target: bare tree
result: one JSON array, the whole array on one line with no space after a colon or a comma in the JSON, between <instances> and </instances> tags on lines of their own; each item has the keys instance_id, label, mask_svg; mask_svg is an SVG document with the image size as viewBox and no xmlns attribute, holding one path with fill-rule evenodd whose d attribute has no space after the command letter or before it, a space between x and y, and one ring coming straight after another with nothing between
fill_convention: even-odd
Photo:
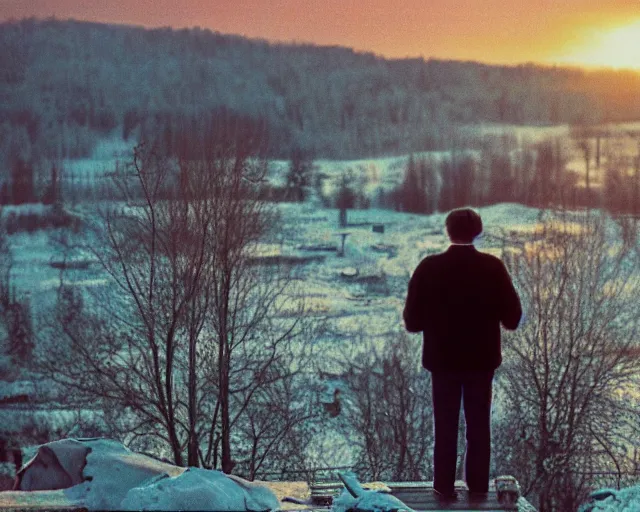
<instances>
[{"instance_id":1,"label":"bare tree","mask_svg":"<svg viewBox=\"0 0 640 512\"><path fill-rule=\"evenodd\" d=\"M16 292L16 287L11 281L11 276L13 261L9 241L7 235L6 222L2 217L2 207L0 207L0 332L6 336L2 347L4 352L22 366L29 365L34 345L33 340L33 329L30 299L28 293L21 297Z\"/></svg>"},{"instance_id":2,"label":"bare tree","mask_svg":"<svg viewBox=\"0 0 640 512\"><path fill-rule=\"evenodd\" d=\"M11 254L7 237L7 233L5 221L3 217L3 208L0 203L0 327L3 337L0 355L4 356L9 351L8 336L9 332L8 319L10 300L10 288Z\"/></svg>"},{"instance_id":3,"label":"bare tree","mask_svg":"<svg viewBox=\"0 0 640 512\"><path fill-rule=\"evenodd\" d=\"M541 510L575 510L595 483L594 474L605 471L624 472L633 470L634 461L631 451L640 434L637 420L630 419L640 416L637 399L634 405L622 397L633 390L640 366L638 330L639 318L637 300L640 284L638 254L633 246L621 242L614 223L604 216L593 212L571 214L563 211L542 218L539 231L529 239L505 241L504 259L520 291L526 311L526 322L518 331L508 334L504 342L505 357L498 388L499 401L503 401L504 415L499 429L497 456L501 471L512 471L517 474L525 494L536 501Z\"/></svg>"},{"instance_id":4,"label":"bare tree","mask_svg":"<svg viewBox=\"0 0 640 512\"><path fill-rule=\"evenodd\" d=\"M361 341L365 351L350 357L346 363L345 384L348 389L345 407L348 426L352 431L357 453L356 465L372 479L407 480L421 480L431 477L432 415L429 373L421 367L419 344L402 332L389 333L385 342L377 346L375 341Z\"/></svg>"},{"instance_id":5,"label":"bare tree","mask_svg":"<svg viewBox=\"0 0 640 512\"><path fill-rule=\"evenodd\" d=\"M136 147L133 162L116 177L127 206L106 213L95 229L93 252L111 278L113 291L85 298L70 288L62 285L52 332L58 339L39 355L42 369L55 381L71 391L80 400L102 407L106 422L140 448L148 450L168 447L172 460L179 465L220 467L226 472L233 470L231 432L249 409L258 390L294 376L295 370L278 364L294 345L301 358L310 334L299 313L304 307L292 291L292 268L256 264L256 254L278 219L274 210L256 198L256 189L265 172L265 161L255 157L259 135L238 127L230 132L220 131L206 143L206 153L196 159L173 160L146 146Z\"/></svg>"},{"instance_id":6,"label":"bare tree","mask_svg":"<svg viewBox=\"0 0 640 512\"><path fill-rule=\"evenodd\" d=\"M4 314L5 311L10 301L10 276L12 264L11 252L10 250L5 221L3 217L3 208L0 203L0 311Z\"/></svg>"},{"instance_id":7,"label":"bare tree","mask_svg":"<svg viewBox=\"0 0 640 512\"><path fill-rule=\"evenodd\" d=\"M311 183L311 179L313 170L313 160L307 153L297 148L292 151L288 167L286 178L286 196L290 201L303 202L308 194L308 189Z\"/></svg>"},{"instance_id":8,"label":"bare tree","mask_svg":"<svg viewBox=\"0 0 640 512\"><path fill-rule=\"evenodd\" d=\"M252 402L239 424L238 428L247 441L239 452L239 467L249 479L264 478L270 474L284 473L293 471L302 472L310 466L306 452L315 435L322 426L322 411L313 396L313 386L310 386L310 376L297 372L295 378L282 379L278 376L289 374L295 356L290 354L286 359L271 367L268 371L273 374L274 385L262 387L256 391Z\"/></svg>"},{"instance_id":9,"label":"bare tree","mask_svg":"<svg viewBox=\"0 0 640 512\"><path fill-rule=\"evenodd\" d=\"M501 154L495 151L487 151L482 155L485 164L488 168L489 172L489 190L487 200L488 203L506 202L514 200L515 188L516 184L511 159L508 153Z\"/></svg>"},{"instance_id":10,"label":"bare tree","mask_svg":"<svg viewBox=\"0 0 640 512\"><path fill-rule=\"evenodd\" d=\"M266 203L256 200L253 194L253 184L262 177L261 169L242 168L246 163L251 147L236 147L234 151L244 153L244 165L236 156L230 173L217 170L206 173L210 184L217 193L211 228L216 234L216 245L212 252L215 261L209 270L209 301L206 309L207 325L215 337L218 398L211 425L210 436L215 446L220 445L221 466L224 472L230 472L234 464L231 454L231 430L247 410L252 398L267 386L295 373L289 365L281 364L288 353L304 344L303 339L310 340L307 323L303 319L304 304L293 305L292 268L257 265L254 256L265 236L276 224L275 212ZM222 145L214 155L207 157L206 163L223 161L228 158ZM216 466L217 453L210 445L205 461ZM217 421L220 426L219 436L216 440L211 434ZM294 314L284 319L279 314L294 307ZM302 358L305 353L297 350L297 357ZM280 368L283 372L274 372L272 368ZM251 179L247 179L247 171L251 172Z\"/></svg>"},{"instance_id":11,"label":"bare tree","mask_svg":"<svg viewBox=\"0 0 640 512\"><path fill-rule=\"evenodd\" d=\"M356 202L356 194L353 188L353 183L354 179L353 172L349 169L341 174L336 199L336 206L339 210L339 227L346 227L348 223L347 210L354 207Z\"/></svg>"},{"instance_id":12,"label":"bare tree","mask_svg":"<svg viewBox=\"0 0 640 512\"><path fill-rule=\"evenodd\" d=\"M571 127L571 136L575 142L577 149L581 152L584 159L585 168L584 181L584 194L583 205L589 208L593 206L593 194L591 182L592 172L592 161L594 157L592 143L592 139L596 138L596 152L595 156L596 162L596 169L600 171L601 150L600 137L597 131L592 126L581 124Z\"/></svg>"}]
</instances>

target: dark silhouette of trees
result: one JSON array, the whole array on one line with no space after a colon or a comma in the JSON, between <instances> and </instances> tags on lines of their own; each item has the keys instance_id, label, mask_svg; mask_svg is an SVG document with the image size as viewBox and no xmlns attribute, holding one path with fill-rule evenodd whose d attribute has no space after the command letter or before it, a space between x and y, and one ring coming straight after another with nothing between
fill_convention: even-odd
<instances>
[{"instance_id":1,"label":"dark silhouette of trees","mask_svg":"<svg viewBox=\"0 0 640 512\"><path fill-rule=\"evenodd\" d=\"M403 211L415 213L426 213L426 193L423 187L420 171L413 155L411 155L407 164L404 181L402 185L402 207Z\"/></svg>"},{"instance_id":2,"label":"dark silhouette of trees","mask_svg":"<svg viewBox=\"0 0 640 512\"><path fill-rule=\"evenodd\" d=\"M11 273L13 262L9 241L7 236L8 232L1 205L0 208L0 332L6 336L4 342L0 344L3 353L12 357L16 364L24 366L30 365L31 356L34 348L34 338L30 300L28 296L20 298L16 296L15 286L11 282Z\"/></svg>"},{"instance_id":3,"label":"dark silhouette of trees","mask_svg":"<svg viewBox=\"0 0 640 512\"><path fill-rule=\"evenodd\" d=\"M2 320L7 333L7 343L6 352L10 356L18 363L24 365L30 365L32 355L34 348L34 337L30 301L27 297L19 300L15 297L15 288L8 301L3 296L0 308L2 315Z\"/></svg>"},{"instance_id":4,"label":"dark silhouette of trees","mask_svg":"<svg viewBox=\"0 0 640 512\"><path fill-rule=\"evenodd\" d=\"M442 161L442 185L440 196L439 211L446 211L467 205L470 205L476 184L476 161L472 156L459 154L453 151L451 157Z\"/></svg>"},{"instance_id":5,"label":"dark silhouette of trees","mask_svg":"<svg viewBox=\"0 0 640 512\"><path fill-rule=\"evenodd\" d=\"M636 189L635 180L635 176L626 172L627 167L624 159L617 159L609 158L605 169L604 184L604 203L608 211L615 214L628 213L634 213L634 196Z\"/></svg>"},{"instance_id":6,"label":"dark silhouette of trees","mask_svg":"<svg viewBox=\"0 0 640 512\"><path fill-rule=\"evenodd\" d=\"M438 170L433 162L424 158L416 158L411 154L407 163L403 182L399 189L395 192L398 201L402 210L408 212L429 214L434 212L437 203L438 189L438 180L437 176Z\"/></svg>"},{"instance_id":7,"label":"dark silhouette of trees","mask_svg":"<svg viewBox=\"0 0 640 512\"><path fill-rule=\"evenodd\" d=\"M509 154L502 154L495 152L490 152L485 155L488 162L490 175L489 176L489 185L487 203L516 202L517 198L516 180L514 175L514 171L510 156Z\"/></svg>"},{"instance_id":8,"label":"dark silhouette of trees","mask_svg":"<svg viewBox=\"0 0 640 512\"><path fill-rule=\"evenodd\" d=\"M63 202L61 183L60 168L57 162L53 161L51 164L49 182L46 187L42 197L42 203L52 205L56 204L61 205Z\"/></svg>"},{"instance_id":9,"label":"dark silhouette of trees","mask_svg":"<svg viewBox=\"0 0 640 512\"><path fill-rule=\"evenodd\" d=\"M347 209L355 207L356 198L356 194L353 189L353 176L351 171L346 171L341 174L340 179L339 188L337 192L336 202L336 206L339 210L339 227L346 227L348 223L347 214Z\"/></svg>"},{"instance_id":10,"label":"dark silhouette of trees","mask_svg":"<svg viewBox=\"0 0 640 512\"><path fill-rule=\"evenodd\" d=\"M122 137L124 140L128 140L132 134L133 130L139 125L140 121L140 114L135 110L129 110L124 113L123 122L123 130Z\"/></svg>"},{"instance_id":11,"label":"dark silhouette of trees","mask_svg":"<svg viewBox=\"0 0 640 512\"><path fill-rule=\"evenodd\" d=\"M541 143L536 146L536 154L535 173L530 184L535 204L544 207L548 206L556 192L556 184L554 179L555 163L555 158L554 147L550 141Z\"/></svg>"},{"instance_id":12,"label":"dark silhouette of trees","mask_svg":"<svg viewBox=\"0 0 640 512\"><path fill-rule=\"evenodd\" d=\"M514 172L517 189L516 197L521 204L532 205L535 200L531 188L530 184L535 178L535 153L528 145L524 145L519 149L515 159Z\"/></svg>"},{"instance_id":13,"label":"dark silhouette of trees","mask_svg":"<svg viewBox=\"0 0 640 512\"><path fill-rule=\"evenodd\" d=\"M14 156L11 168L11 177L10 181L11 199L11 204L22 204L35 202L34 173L33 165L21 156Z\"/></svg>"},{"instance_id":14,"label":"dark silhouette of trees","mask_svg":"<svg viewBox=\"0 0 640 512\"><path fill-rule=\"evenodd\" d=\"M455 172L452 159L448 158L444 158L441 162L440 166L442 179L442 186L440 190L440 194L438 204L438 211L448 211L454 208L455 201L454 200L454 194Z\"/></svg>"},{"instance_id":15,"label":"dark silhouette of trees","mask_svg":"<svg viewBox=\"0 0 640 512\"><path fill-rule=\"evenodd\" d=\"M438 172L437 165L433 160L427 159L420 159L418 163L419 167L419 173L421 180L421 186L425 193L425 213L430 214L435 212L437 206L438 188Z\"/></svg>"},{"instance_id":16,"label":"dark silhouette of trees","mask_svg":"<svg viewBox=\"0 0 640 512\"><path fill-rule=\"evenodd\" d=\"M591 172L591 163L593 158L592 139L592 133L588 126L581 125L572 126L572 137L576 142L579 149L582 154L585 166L585 181L584 200L588 206L592 206ZM598 152L598 168L599 166L599 150Z\"/></svg>"},{"instance_id":17,"label":"dark silhouette of trees","mask_svg":"<svg viewBox=\"0 0 640 512\"><path fill-rule=\"evenodd\" d=\"M286 178L287 197L290 201L303 202L308 194L308 188L311 183L313 165L313 161L301 149L294 149L291 155L288 167Z\"/></svg>"}]
</instances>

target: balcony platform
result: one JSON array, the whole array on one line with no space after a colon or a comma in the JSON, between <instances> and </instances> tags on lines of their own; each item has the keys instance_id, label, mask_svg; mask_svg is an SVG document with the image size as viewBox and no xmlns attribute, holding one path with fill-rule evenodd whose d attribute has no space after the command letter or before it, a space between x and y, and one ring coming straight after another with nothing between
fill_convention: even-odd
<instances>
[{"instance_id":1,"label":"balcony platform","mask_svg":"<svg viewBox=\"0 0 640 512\"><path fill-rule=\"evenodd\" d=\"M534 509L525 500L520 498L519 487L515 478L508 476L501 476L491 482L488 494L479 498L470 494L464 482L456 482L456 499L443 501L434 491L432 482L388 482L372 484L362 484L365 490L371 486L374 490L388 494L400 500L408 507L417 512L452 510L473 512L488 511L518 511L518 499L521 506L526 503L525 508L530 511ZM332 501L341 494L345 486L342 482L317 482L311 486L310 493L313 510L329 510ZM356 487L355 494L360 496L360 492Z\"/></svg>"}]
</instances>

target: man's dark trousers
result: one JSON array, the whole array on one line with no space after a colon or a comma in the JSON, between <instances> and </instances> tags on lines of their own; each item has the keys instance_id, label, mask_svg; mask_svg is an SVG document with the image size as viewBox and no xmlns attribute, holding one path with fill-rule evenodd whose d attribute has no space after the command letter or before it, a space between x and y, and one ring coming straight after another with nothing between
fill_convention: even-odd
<instances>
[{"instance_id":1,"label":"man's dark trousers","mask_svg":"<svg viewBox=\"0 0 640 512\"><path fill-rule=\"evenodd\" d=\"M458 424L461 400L463 401L466 426L466 436L467 444L465 466L465 478L470 492L488 492L491 443L490 419L493 371L433 371L432 376L432 388L435 442L434 451L434 488L445 494L453 493L456 471Z\"/></svg>"}]
</instances>

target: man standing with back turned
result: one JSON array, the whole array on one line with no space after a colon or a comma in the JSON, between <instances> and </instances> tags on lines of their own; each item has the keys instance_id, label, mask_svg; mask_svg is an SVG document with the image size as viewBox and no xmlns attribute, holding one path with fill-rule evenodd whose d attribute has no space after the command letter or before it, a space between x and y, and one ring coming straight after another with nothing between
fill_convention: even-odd
<instances>
[{"instance_id":1,"label":"man standing with back turned","mask_svg":"<svg viewBox=\"0 0 640 512\"><path fill-rule=\"evenodd\" d=\"M491 444L490 422L492 383L495 369L501 364L500 324L511 330L516 329L522 316L521 304L505 266L499 258L477 251L472 242L482 231L482 220L475 211L465 208L452 211L446 218L446 229L452 244L445 252L427 257L422 260L411 277L403 317L408 332L423 332L422 364L432 375L432 389L435 439L434 454L434 490L442 499L455 499L454 487L456 468L458 423L461 399L463 403L466 426L466 442L465 478L470 492L477 496L488 493Z\"/></svg>"}]
</instances>

